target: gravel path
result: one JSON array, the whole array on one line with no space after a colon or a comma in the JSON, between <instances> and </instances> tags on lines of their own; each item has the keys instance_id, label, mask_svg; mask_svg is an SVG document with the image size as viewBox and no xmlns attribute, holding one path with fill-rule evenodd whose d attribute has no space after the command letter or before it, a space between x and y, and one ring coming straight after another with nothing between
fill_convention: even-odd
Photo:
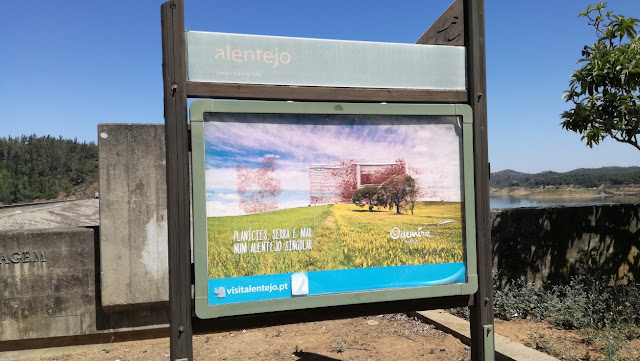
<instances>
[{"instance_id":1,"label":"gravel path","mask_svg":"<svg viewBox=\"0 0 640 361\"><path fill-rule=\"evenodd\" d=\"M34 205L19 207L11 207L0 209L0 230L40 229L45 228L88 226L94 226L99 225L99 199L88 199L57 203L38 205Z\"/></svg>"}]
</instances>

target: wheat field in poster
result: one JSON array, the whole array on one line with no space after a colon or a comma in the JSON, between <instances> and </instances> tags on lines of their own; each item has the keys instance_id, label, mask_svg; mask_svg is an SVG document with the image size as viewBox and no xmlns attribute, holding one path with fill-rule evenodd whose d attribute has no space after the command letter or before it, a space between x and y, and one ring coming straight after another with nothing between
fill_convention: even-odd
<instances>
[{"instance_id":1,"label":"wheat field in poster","mask_svg":"<svg viewBox=\"0 0 640 361\"><path fill-rule=\"evenodd\" d=\"M244 114L206 113L204 127L206 200L208 247L208 272L211 288L220 292L224 287L224 298L218 292L213 299L225 299L236 293L253 293L256 284L266 284L267 293L293 293L297 275L302 275L302 295L308 294L392 287L464 282L463 195L461 189L461 135L457 117L451 116L412 116L292 114ZM431 265L427 282L414 275L426 271L420 265ZM339 286L362 281L369 286ZM356 270L370 270L366 274ZM314 282L312 275L320 277Z\"/></svg>"}]
</instances>

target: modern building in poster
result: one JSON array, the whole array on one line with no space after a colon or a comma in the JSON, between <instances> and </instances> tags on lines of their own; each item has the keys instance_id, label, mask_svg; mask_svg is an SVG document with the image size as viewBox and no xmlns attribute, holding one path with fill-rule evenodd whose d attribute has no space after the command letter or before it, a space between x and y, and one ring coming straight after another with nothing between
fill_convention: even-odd
<instances>
[{"instance_id":1,"label":"modern building in poster","mask_svg":"<svg viewBox=\"0 0 640 361\"><path fill-rule=\"evenodd\" d=\"M324 165L320 164L315 164L309 167L310 199L310 205L324 204L345 203L351 203L352 199L351 195L357 189L367 185L372 185L379 186L393 176L407 174L412 175L415 179L415 174L411 174L404 160L400 159L396 161L386 162L362 162L348 161L337 164Z\"/></svg>"}]
</instances>

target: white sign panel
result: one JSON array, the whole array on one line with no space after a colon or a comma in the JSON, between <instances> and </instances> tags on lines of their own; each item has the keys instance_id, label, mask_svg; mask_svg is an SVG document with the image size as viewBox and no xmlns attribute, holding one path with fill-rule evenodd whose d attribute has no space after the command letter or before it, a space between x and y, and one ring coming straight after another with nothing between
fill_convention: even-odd
<instances>
[{"instance_id":1,"label":"white sign panel","mask_svg":"<svg viewBox=\"0 0 640 361\"><path fill-rule=\"evenodd\" d=\"M256 84L369 88L392 88L446 90L465 90L465 47L345 41L201 32L186 32L188 68L188 80L196 82L214 82Z\"/></svg>"}]
</instances>

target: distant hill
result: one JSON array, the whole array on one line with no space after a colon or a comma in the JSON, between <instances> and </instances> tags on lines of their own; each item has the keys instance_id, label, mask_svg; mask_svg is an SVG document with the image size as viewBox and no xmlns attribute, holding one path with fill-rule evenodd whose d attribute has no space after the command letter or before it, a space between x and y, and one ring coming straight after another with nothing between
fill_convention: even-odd
<instances>
[{"instance_id":1,"label":"distant hill","mask_svg":"<svg viewBox=\"0 0 640 361\"><path fill-rule=\"evenodd\" d=\"M84 191L97 189L98 167L98 146L93 143L78 142L74 140L44 136L29 135L17 137L0 138L0 204L22 203L66 197L76 190Z\"/></svg>"},{"instance_id":2,"label":"distant hill","mask_svg":"<svg viewBox=\"0 0 640 361\"><path fill-rule=\"evenodd\" d=\"M601 168L582 168L562 173L549 171L532 174L519 172L512 170L507 170L491 173L490 186L496 188L502 188L512 186L530 187L571 185L589 188L598 187L602 185L636 185L640 184L640 167L603 167Z\"/></svg>"}]
</instances>

